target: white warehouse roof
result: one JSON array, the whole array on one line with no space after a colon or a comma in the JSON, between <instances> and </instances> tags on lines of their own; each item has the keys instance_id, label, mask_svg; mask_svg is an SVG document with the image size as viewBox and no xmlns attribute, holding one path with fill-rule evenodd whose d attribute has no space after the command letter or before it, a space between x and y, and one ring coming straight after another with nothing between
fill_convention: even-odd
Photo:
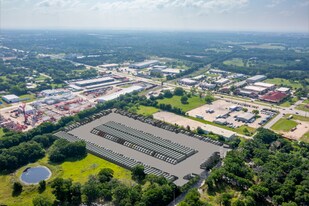
<instances>
[{"instance_id":1,"label":"white warehouse roof","mask_svg":"<svg viewBox=\"0 0 309 206\"><path fill-rule=\"evenodd\" d=\"M118 92L116 92L112 94L101 97L96 100L99 102L104 102L116 99L122 95L134 92L135 91L140 91L144 89L142 86L130 86L132 87L125 88L122 90Z\"/></svg>"},{"instance_id":2,"label":"white warehouse roof","mask_svg":"<svg viewBox=\"0 0 309 206\"><path fill-rule=\"evenodd\" d=\"M266 90L267 89L263 87L253 86L247 86L243 88L243 89L256 92L262 92Z\"/></svg>"},{"instance_id":3,"label":"white warehouse roof","mask_svg":"<svg viewBox=\"0 0 309 206\"><path fill-rule=\"evenodd\" d=\"M107 81L111 81L115 80L111 77L101 77L103 78L98 78L94 79L84 80L75 82L76 85L80 85L91 84L99 83Z\"/></svg>"},{"instance_id":4,"label":"white warehouse roof","mask_svg":"<svg viewBox=\"0 0 309 206\"><path fill-rule=\"evenodd\" d=\"M261 82L257 82L253 84L256 86L268 88L274 87L276 85L274 84Z\"/></svg>"},{"instance_id":5,"label":"white warehouse roof","mask_svg":"<svg viewBox=\"0 0 309 206\"><path fill-rule=\"evenodd\" d=\"M2 98L8 100L8 101L13 100L19 99L19 97L13 94L9 94L11 95L6 95L2 96Z\"/></svg>"}]
</instances>

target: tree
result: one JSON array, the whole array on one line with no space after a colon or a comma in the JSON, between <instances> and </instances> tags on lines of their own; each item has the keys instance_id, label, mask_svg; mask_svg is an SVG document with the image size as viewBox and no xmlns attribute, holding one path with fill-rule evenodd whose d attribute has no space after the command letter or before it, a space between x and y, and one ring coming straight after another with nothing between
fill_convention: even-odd
<instances>
[{"instance_id":1,"label":"tree","mask_svg":"<svg viewBox=\"0 0 309 206\"><path fill-rule=\"evenodd\" d=\"M102 183L107 182L109 182L113 177L114 171L112 169L108 168L103 168L98 174L99 181Z\"/></svg>"},{"instance_id":2,"label":"tree","mask_svg":"<svg viewBox=\"0 0 309 206\"><path fill-rule=\"evenodd\" d=\"M184 94L184 89L181 87L176 87L174 91L174 95L179 96L183 96Z\"/></svg>"},{"instance_id":3,"label":"tree","mask_svg":"<svg viewBox=\"0 0 309 206\"><path fill-rule=\"evenodd\" d=\"M46 182L47 181L43 180L39 182L39 186L38 189L39 193L42 193L46 188Z\"/></svg>"},{"instance_id":4,"label":"tree","mask_svg":"<svg viewBox=\"0 0 309 206\"><path fill-rule=\"evenodd\" d=\"M210 94L208 93L205 97L205 101L207 104L211 104L214 100L214 97Z\"/></svg>"},{"instance_id":5,"label":"tree","mask_svg":"<svg viewBox=\"0 0 309 206\"><path fill-rule=\"evenodd\" d=\"M197 127L197 133L201 135L205 133L203 129L201 127Z\"/></svg>"},{"instance_id":6,"label":"tree","mask_svg":"<svg viewBox=\"0 0 309 206\"><path fill-rule=\"evenodd\" d=\"M146 176L145 172L144 171L144 166L142 165L138 165L132 168L132 173L131 173L133 181L134 180L140 182L144 180Z\"/></svg>"},{"instance_id":7,"label":"tree","mask_svg":"<svg viewBox=\"0 0 309 206\"><path fill-rule=\"evenodd\" d=\"M86 202L89 204L96 200L99 196L100 194L99 185L99 181L94 176L90 176L88 181L84 185L82 189L82 193L84 194L86 198Z\"/></svg>"},{"instance_id":8,"label":"tree","mask_svg":"<svg viewBox=\"0 0 309 206\"><path fill-rule=\"evenodd\" d=\"M252 113L256 115L260 114L259 113L259 110L253 110Z\"/></svg>"},{"instance_id":9,"label":"tree","mask_svg":"<svg viewBox=\"0 0 309 206\"><path fill-rule=\"evenodd\" d=\"M163 96L166 98L170 98L174 96L173 95L170 90L164 90L163 92Z\"/></svg>"},{"instance_id":10,"label":"tree","mask_svg":"<svg viewBox=\"0 0 309 206\"><path fill-rule=\"evenodd\" d=\"M181 99L181 103L184 104L188 104L188 97L186 96L182 96Z\"/></svg>"},{"instance_id":11,"label":"tree","mask_svg":"<svg viewBox=\"0 0 309 206\"><path fill-rule=\"evenodd\" d=\"M17 196L22 192L23 186L22 187L21 183L17 182L14 182L13 185L13 193L12 191L13 196Z\"/></svg>"},{"instance_id":12,"label":"tree","mask_svg":"<svg viewBox=\"0 0 309 206\"><path fill-rule=\"evenodd\" d=\"M40 195L36 196L35 198L33 198L32 202L34 206L52 206L53 204L53 202L47 197Z\"/></svg>"},{"instance_id":13,"label":"tree","mask_svg":"<svg viewBox=\"0 0 309 206\"><path fill-rule=\"evenodd\" d=\"M243 108L242 111L244 112L248 112L248 109L247 108Z\"/></svg>"}]
</instances>

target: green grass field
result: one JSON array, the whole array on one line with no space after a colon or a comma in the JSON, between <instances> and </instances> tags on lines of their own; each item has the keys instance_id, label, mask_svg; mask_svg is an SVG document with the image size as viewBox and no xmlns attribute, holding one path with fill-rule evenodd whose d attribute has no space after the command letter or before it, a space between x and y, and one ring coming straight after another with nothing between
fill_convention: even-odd
<instances>
[{"instance_id":1,"label":"green grass field","mask_svg":"<svg viewBox=\"0 0 309 206\"><path fill-rule=\"evenodd\" d=\"M298 100L298 98L296 97L292 97L294 98L288 99L279 105L279 106L284 107L289 107L296 103Z\"/></svg>"},{"instance_id":2,"label":"green grass field","mask_svg":"<svg viewBox=\"0 0 309 206\"><path fill-rule=\"evenodd\" d=\"M225 65L229 65L241 67L244 67L245 65L242 59L240 58L234 58L227 60L222 63Z\"/></svg>"},{"instance_id":3,"label":"green grass field","mask_svg":"<svg viewBox=\"0 0 309 206\"><path fill-rule=\"evenodd\" d=\"M4 135L3 128L0 128L0 138Z\"/></svg>"},{"instance_id":4,"label":"green grass field","mask_svg":"<svg viewBox=\"0 0 309 206\"><path fill-rule=\"evenodd\" d=\"M304 111L309 112L309 108L305 106L307 105L305 104L301 104L297 106L296 105L296 109Z\"/></svg>"},{"instance_id":5,"label":"green grass field","mask_svg":"<svg viewBox=\"0 0 309 206\"><path fill-rule=\"evenodd\" d=\"M271 128L272 129L276 131L282 131L286 132L290 131L290 130L298 125L298 123L292 120L289 120L285 118L281 118L279 121L274 124Z\"/></svg>"},{"instance_id":6,"label":"green grass field","mask_svg":"<svg viewBox=\"0 0 309 206\"><path fill-rule=\"evenodd\" d=\"M302 137L301 138L300 140L305 142L309 143L309 132L306 132L308 133L304 133L306 134Z\"/></svg>"},{"instance_id":7,"label":"green grass field","mask_svg":"<svg viewBox=\"0 0 309 206\"><path fill-rule=\"evenodd\" d=\"M193 96L188 100L188 104L182 104L180 100L182 98L179 96L174 96L171 98L165 98L161 100L157 100L159 104L170 104L174 107L180 108L181 109L185 112L186 112L193 109L203 105L206 104L203 98L202 99L197 96Z\"/></svg>"},{"instance_id":8,"label":"green grass field","mask_svg":"<svg viewBox=\"0 0 309 206\"><path fill-rule=\"evenodd\" d=\"M305 117L300 115L294 115L293 113L293 118L294 120L305 121L309 121L309 117ZM287 114L283 117L287 118L292 114Z\"/></svg>"},{"instance_id":9,"label":"green grass field","mask_svg":"<svg viewBox=\"0 0 309 206\"><path fill-rule=\"evenodd\" d=\"M131 172L128 170L95 156L89 153L84 159L75 161L68 161L61 164L49 164L46 156L44 158L34 163L29 164L19 169L14 173L6 175L0 175L0 205L15 205L17 206L32 205L32 198L38 195L37 186L35 185L24 186L23 191L20 195L16 197L12 197L12 183L15 181L19 181L19 178L26 167L33 166L42 165L46 166L50 169L52 173L52 177L47 181L47 189L41 194L49 198L54 199L50 186L51 181L58 177L67 178L71 178L73 181L83 183L87 181L89 175L93 175L98 173L102 168L110 168L114 170L114 177L121 180L125 183L131 183Z\"/></svg>"},{"instance_id":10,"label":"green grass field","mask_svg":"<svg viewBox=\"0 0 309 206\"><path fill-rule=\"evenodd\" d=\"M292 87L294 89L302 88L302 86L299 82L295 81L290 81L286 79L278 78L275 78L271 79L267 79L263 82L275 84L278 86L285 86Z\"/></svg>"},{"instance_id":11,"label":"green grass field","mask_svg":"<svg viewBox=\"0 0 309 206\"><path fill-rule=\"evenodd\" d=\"M35 95L31 94L28 94L19 96L22 100L24 98L28 98L30 99L24 102L31 102L35 100Z\"/></svg>"},{"instance_id":12,"label":"green grass field","mask_svg":"<svg viewBox=\"0 0 309 206\"><path fill-rule=\"evenodd\" d=\"M160 110L154 107L146 106L141 105L141 107L140 105L137 111L137 113L143 115L148 116L153 114L159 111Z\"/></svg>"}]
</instances>

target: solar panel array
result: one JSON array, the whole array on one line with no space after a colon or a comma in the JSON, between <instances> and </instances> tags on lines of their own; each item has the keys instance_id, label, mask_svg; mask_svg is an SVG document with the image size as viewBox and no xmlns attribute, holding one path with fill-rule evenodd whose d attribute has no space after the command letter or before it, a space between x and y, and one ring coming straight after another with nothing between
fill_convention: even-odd
<instances>
[{"instance_id":1,"label":"solar panel array","mask_svg":"<svg viewBox=\"0 0 309 206\"><path fill-rule=\"evenodd\" d=\"M154 157L165 161L172 164L176 164L197 152L195 150L156 136L126 126L112 121L110 121L93 129L91 132L102 137L123 145L141 152Z\"/></svg>"},{"instance_id":2,"label":"solar panel array","mask_svg":"<svg viewBox=\"0 0 309 206\"><path fill-rule=\"evenodd\" d=\"M86 141L66 132L62 131L60 131L54 134L54 135L60 138L66 139L67 140L71 142L79 141L82 140L86 142L86 147L89 152L102 158L121 166L131 170L134 167L138 165L143 165L144 167L144 172L147 174L153 174L159 176L163 176L170 181L173 181L177 179L177 177L168 173L162 171L158 169L142 163L130 158L118 153L114 152L111 150L100 146L88 141Z\"/></svg>"}]
</instances>

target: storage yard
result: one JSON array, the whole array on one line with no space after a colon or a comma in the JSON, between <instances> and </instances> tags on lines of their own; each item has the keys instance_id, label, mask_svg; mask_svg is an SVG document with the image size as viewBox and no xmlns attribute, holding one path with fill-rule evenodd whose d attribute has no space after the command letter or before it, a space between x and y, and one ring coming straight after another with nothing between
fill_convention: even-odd
<instances>
[{"instance_id":1,"label":"storage yard","mask_svg":"<svg viewBox=\"0 0 309 206\"><path fill-rule=\"evenodd\" d=\"M112 157L114 162L124 166L130 168L139 162L146 165L146 173L152 173L161 174L171 180L176 179L175 184L182 185L188 181L182 178L191 173L199 174L204 170L199 167L205 161L215 152L219 152L223 153L227 150L221 146L186 135L181 133L177 133L153 126L147 123L115 113L111 113L80 125L70 128L65 132L58 133L55 135L62 138L71 139L70 141L76 141L76 138L84 140L88 142L87 147L91 147L98 152L105 153L100 156L111 161Z\"/></svg>"}]
</instances>

